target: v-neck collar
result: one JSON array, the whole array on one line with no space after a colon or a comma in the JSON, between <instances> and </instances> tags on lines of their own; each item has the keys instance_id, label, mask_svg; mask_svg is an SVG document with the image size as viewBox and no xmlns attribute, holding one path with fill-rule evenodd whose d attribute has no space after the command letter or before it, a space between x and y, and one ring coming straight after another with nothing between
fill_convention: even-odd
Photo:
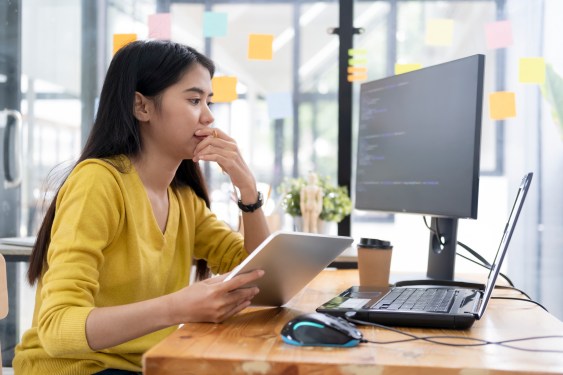
<instances>
[{"instance_id":1,"label":"v-neck collar","mask_svg":"<svg viewBox=\"0 0 563 375\"><path fill-rule=\"evenodd\" d=\"M163 247L166 243L175 238L179 221L179 202L174 190L171 186L168 186L167 191L169 204L168 205L168 209L166 225L164 231L161 230L156 219L147 191L133 163L130 161L131 168L131 172L135 174L139 187L144 193L144 197L145 203L152 213L151 218L150 230L156 232L163 241Z\"/></svg>"}]
</instances>

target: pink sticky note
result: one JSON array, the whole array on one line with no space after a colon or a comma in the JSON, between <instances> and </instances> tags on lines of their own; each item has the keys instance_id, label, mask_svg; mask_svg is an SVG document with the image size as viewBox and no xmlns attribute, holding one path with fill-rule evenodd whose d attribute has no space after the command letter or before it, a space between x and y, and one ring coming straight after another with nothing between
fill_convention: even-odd
<instances>
[{"instance_id":1,"label":"pink sticky note","mask_svg":"<svg viewBox=\"0 0 563 375\"><path fill-rule=\"evenodd\" d=\"M170 40L171 38L171 17L170 13L160 13L158 14L149 15L148 24L148 37L153 39Z\"/></svg>"},{"instance_id":2,"label":"pink sticky note","mask_svg":"<svg viewBox=\"0 0 563 375\"><path fill-rule=\"evenodd\" d=\"M486 42L487 49L492 49L505 48L513 44L513 38L511 22L507 20L502 21L498 21L489 23L485 26Z\"/></svg>"}]
</instances>

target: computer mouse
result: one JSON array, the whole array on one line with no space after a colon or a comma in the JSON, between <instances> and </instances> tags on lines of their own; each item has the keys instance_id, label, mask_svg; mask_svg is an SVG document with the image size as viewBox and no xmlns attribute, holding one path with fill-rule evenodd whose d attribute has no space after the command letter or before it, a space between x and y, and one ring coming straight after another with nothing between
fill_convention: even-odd
<instances>
[{"instance_id":1,"label":"computer mouse","mask_svg":"<svg viewBox=\"0 0 563 375\"><path fill-rule=\"evenodd\" d=\"M281 331L281 336L284 342L292 345L303 346L325 346L348 347L353 347L357 345L362 341L363 337L362 333L358 330L354 324L342 318L316 312L301 315L292 319L285 324Z\"/></svg>"}]
</instances>

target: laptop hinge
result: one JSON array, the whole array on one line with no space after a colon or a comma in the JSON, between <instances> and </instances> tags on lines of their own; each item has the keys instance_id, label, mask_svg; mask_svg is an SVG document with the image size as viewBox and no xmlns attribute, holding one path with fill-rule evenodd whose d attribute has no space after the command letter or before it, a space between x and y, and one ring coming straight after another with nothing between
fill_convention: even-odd
<instances>
[{"instance_id":1,"label":"laptop hinge","mask_svg":"<svg viewBox=\"0 0 563 375\"><path fill-rule=\"evenodd\" d=\"M478 293L480 294L480 298L477 299L474 305L474 307L472 313L478 320L479 318L479 312L481 305L483 302L483 293Z\"/></svg>"}]
</instances>

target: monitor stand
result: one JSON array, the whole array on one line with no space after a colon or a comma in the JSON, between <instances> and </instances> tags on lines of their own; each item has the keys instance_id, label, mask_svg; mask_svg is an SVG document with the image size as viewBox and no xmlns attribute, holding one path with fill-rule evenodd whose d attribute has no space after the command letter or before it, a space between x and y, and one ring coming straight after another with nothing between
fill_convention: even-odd
<instances>
[{"instance_id":1,"label":"monitor stand","mask_svg":"<svg viewBox=\"0 0 563 375\"><path fill-rule=\"evenodd\" d=\"M404 274L390 275L390 283L400 285L404 283L412 284L420 284L429 280L452 281L454 280L455 261L457 240L457 219L431 217L431 230L428 251L428 262L426 275L422 272L415 272Z\"/></svg>"},{"instance_id":2,"label":"monitor stand","mask_svg":"<svg viewBox=\"0 0 563 375\"><path fill-rule=\"evenodd\" d=\"M455 261L457 242L457 233L458 219L448 218L438 218L432 217L431 222L431 229L428 253L427 278L431 279L446 280L454 280Z\"/></svg>"},{"instance_id":3,"label":"monitor stand","mask_svg":"<svg viewBox=\"0 0 563 375\"><path fill-rule=\"evenodd\" d=\"M435 285L465 287L475 289L484 289L483 283L476 283L472 280L454 279L455 263L457 240L457 228L458 220L450 218L433 218L431 220L431 230L429 246L429 251L427 271L426 277L420 273L405 274L397 275L391 275L390 283L396 286L426 285Z\"/></svg>"}]
</instances>

